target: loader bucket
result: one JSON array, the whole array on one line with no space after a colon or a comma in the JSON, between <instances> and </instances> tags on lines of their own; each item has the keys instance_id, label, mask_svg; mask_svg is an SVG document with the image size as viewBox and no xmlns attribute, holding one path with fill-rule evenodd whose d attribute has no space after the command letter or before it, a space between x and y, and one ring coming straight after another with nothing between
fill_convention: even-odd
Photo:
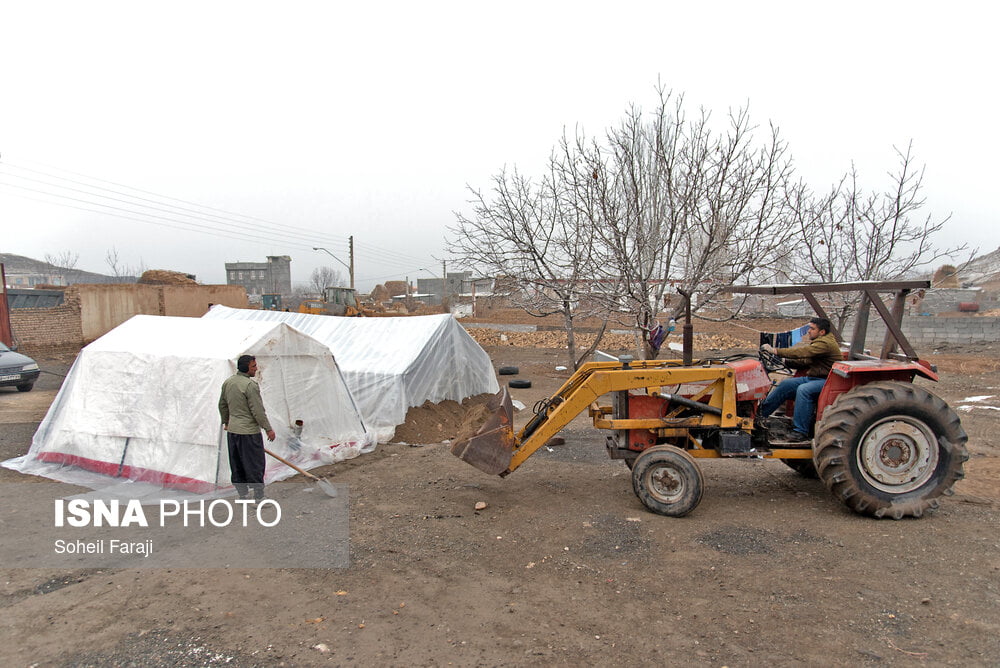
<instances>
[{"instance_id":1,"label":"loader bucket","mask_svg":"<svg viewBox=\"0 0 1000 668\"><path fill-rule=\"evenodd\" d=\"M474 409L463 419L463 425L451 446L452 454L482 471L492 475L500 474L508 469L515 447L515 439L512 423L512 404L508 389L504 387L485 404Z\"/></svg>"}]
</instances>

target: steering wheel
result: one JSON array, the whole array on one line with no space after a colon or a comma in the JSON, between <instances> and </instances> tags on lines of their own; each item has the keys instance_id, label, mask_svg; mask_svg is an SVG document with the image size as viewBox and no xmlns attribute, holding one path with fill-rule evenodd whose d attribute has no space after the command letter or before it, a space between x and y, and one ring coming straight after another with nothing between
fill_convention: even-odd
<instances>
[{"instance_id":1,"label":"steering wheel","mask_svg":"<svg viewBox=\"0 0 1000 668\"><path fill-rule=\"evenodd\" d=\"M762 348L758 350L759 358L767 373L793 373L785 364L783 358Z\"/></svg>"}]
</instances>

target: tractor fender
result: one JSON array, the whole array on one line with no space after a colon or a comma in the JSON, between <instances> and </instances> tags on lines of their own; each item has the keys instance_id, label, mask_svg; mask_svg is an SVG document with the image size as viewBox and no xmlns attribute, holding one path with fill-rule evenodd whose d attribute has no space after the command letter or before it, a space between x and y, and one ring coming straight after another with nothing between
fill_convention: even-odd
<instances>
[{"instance_id":1,"label":"tractor fender","mask_svg":"<svg viewBox=\"0 0 1000 668\"><path fill-rule=\"evenodd\" d=\"M825 409L833 404L839 396L858 386L880 381L891 381L911 383L917 375L936 382L939 376L933 366L923 360L915 361L906 361L872 359L835 362L817 402L817 422L822 419Z\"/></svg>"}]
</instances>

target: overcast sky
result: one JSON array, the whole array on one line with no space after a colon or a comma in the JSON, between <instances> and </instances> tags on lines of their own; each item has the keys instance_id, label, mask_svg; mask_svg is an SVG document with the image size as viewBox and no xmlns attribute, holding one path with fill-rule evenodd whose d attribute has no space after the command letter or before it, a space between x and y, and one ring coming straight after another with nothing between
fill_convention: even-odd
<instances>
[{"instance_id":1,"label":"overcast sky","mask_svg":"<svg viewBox=\"0 0 1000 668\"><path fill-rule=\"evenodd\" d=\"M953 217L939 243L967 242L986 253L999 247L997 183L997 12L990 3L938 2L502 2L55 2L0 1L0 251L41 258L46 254L79 253L79 268L108 274L105 256L113 247L124 264L194 273L202 283L224 282L225 261L262 261L266 255L291 255L293 281L304 282L320 264L347 270L313 246L324 246L346 263L348 236L355 238L357 285L364 291L383 281L439 275L455 210L468 210L466 185L487 188L490 176L505 166L536 174L566 126L598 135L621 118L629 103L652 107L657 81L718 114L747 103L756 122L780 126L803 177L820 190L854 164L875 187L896 164L894 149L912 140L917 161L925 166L926 215Z\"/></svg>"}]
</instances>

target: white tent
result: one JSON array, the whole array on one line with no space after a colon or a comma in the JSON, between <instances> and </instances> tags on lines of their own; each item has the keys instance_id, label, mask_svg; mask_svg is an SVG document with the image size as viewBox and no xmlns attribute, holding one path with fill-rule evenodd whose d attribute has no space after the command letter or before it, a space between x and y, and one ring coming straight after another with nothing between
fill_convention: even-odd
<instances>
[{"instance_id":1,"label":"white tent","mask_svg":"<svg viewBox=\"0 0 1000 668\"><path fill-rule=\"evenodd\" d=\"M470 396L497 392L499 387L489 356L450 314L404 317L343 317L233 308L216 305L202 319L227 320L281 321L327 345L335 357L367 426L376 432L379 442L385 442L392 438L396 426L404 422L408 408L448 400L460 401Z\"/></svg>"},{"instance_id":2,"label":"white tent","mask_svg":"<svg viewBox=\"0 0 1000 668\"><path fill-rule=\"evenodd\" d=\"M96 488L124 479L202 493L231 485L225 433L221 429L218 403L222 382L236 372L235 360L244 353L256 356L263 404L278 438L268 448L305 469L355 456L374 447L375 439L366 429L328 347L284 324L272 322L244 322L138 315L83 348L35 435L27 455L3 463L8 468ZM292 470L268 457L267 482L294 475ZM295 427L296 420L302 420L301 435Z\"/></svg>"}]
</instances>

